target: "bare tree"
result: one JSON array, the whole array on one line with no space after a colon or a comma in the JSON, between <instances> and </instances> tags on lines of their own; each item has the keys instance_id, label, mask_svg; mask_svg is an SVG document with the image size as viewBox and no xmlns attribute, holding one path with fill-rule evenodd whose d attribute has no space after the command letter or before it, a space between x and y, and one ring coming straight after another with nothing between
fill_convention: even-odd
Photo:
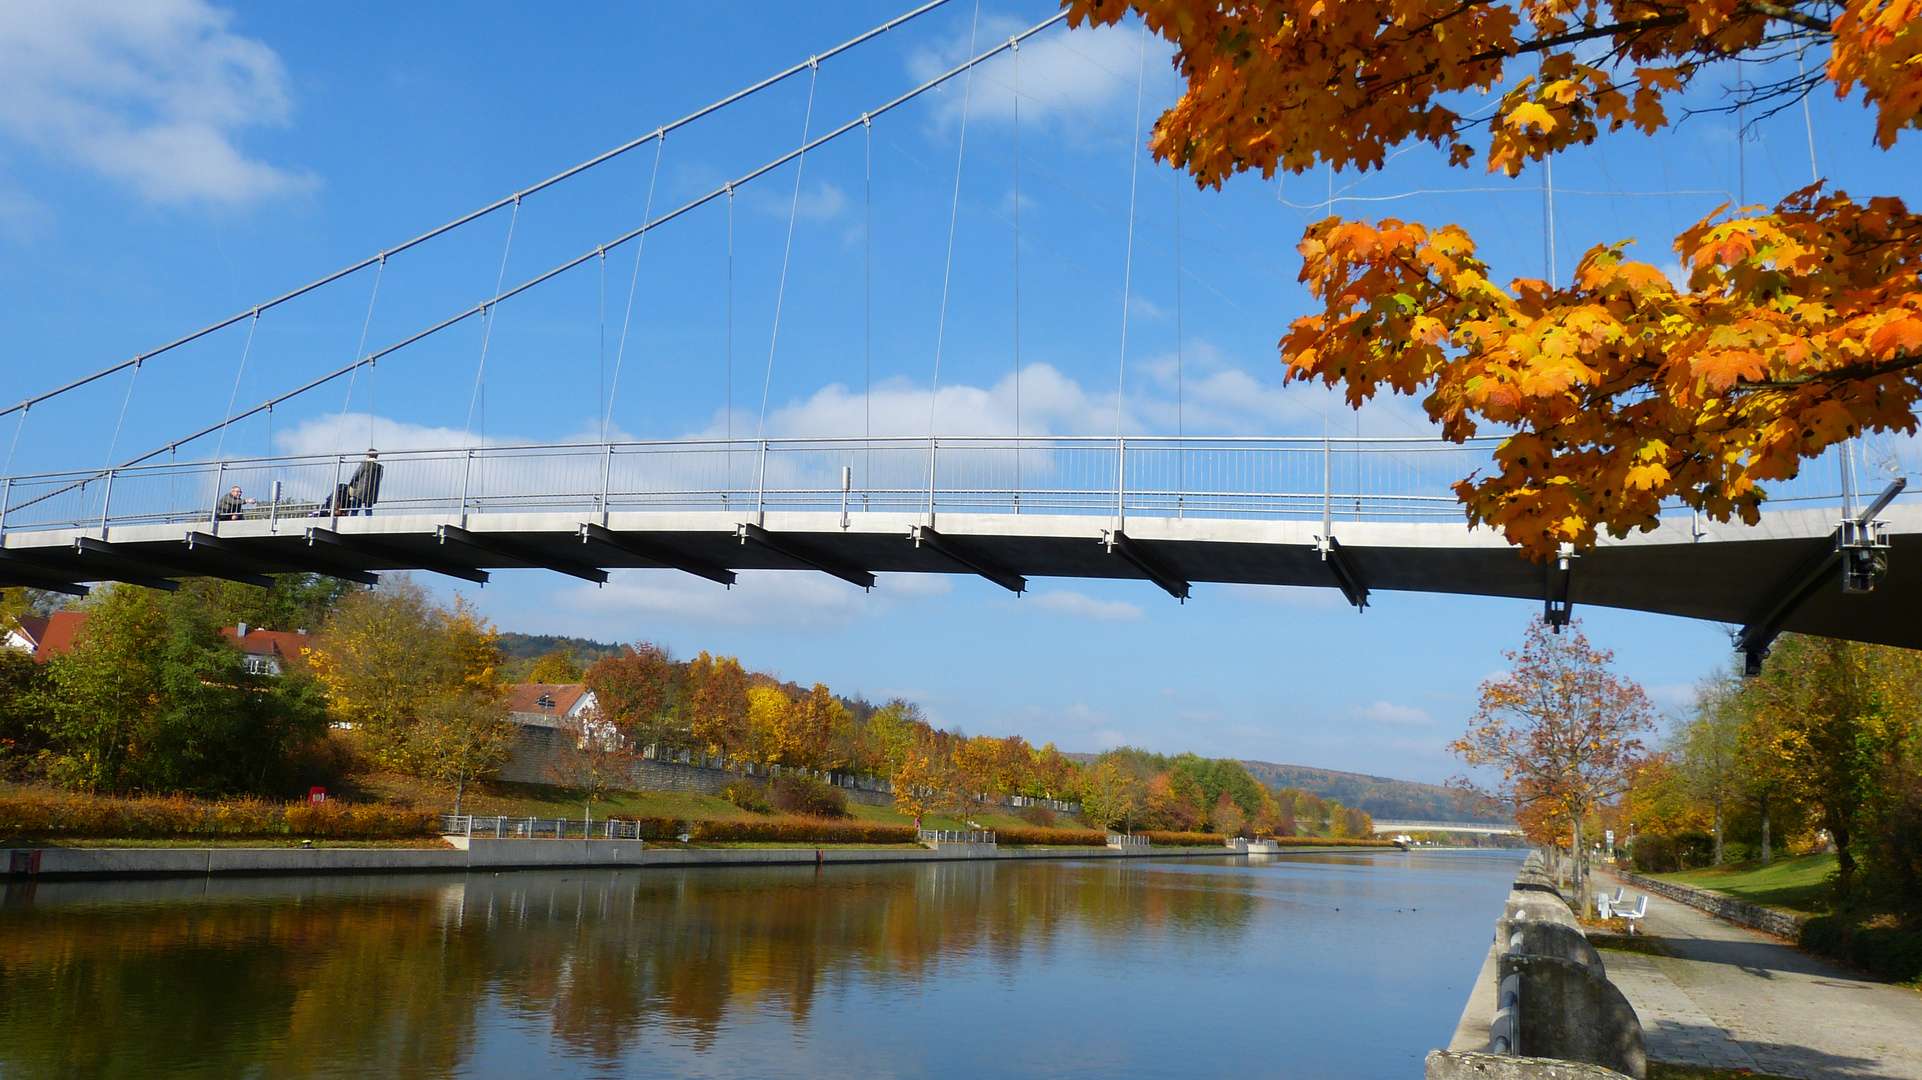
<instances>
[{"instance_id":1,"label":"bare tree","mask_svg":"<svg viewBox=\"0 0 1922 1080\"><path fill-rule=\"evenodd\" d=\"M543 770L557 784L570 790L587 804L586 819L591 822L593 804L626 781L633 756L632 745L613 723L602 715L598 708L589 708L577 713L560 717L556 725L556 744Z\"/></svg>"}]
</instances>

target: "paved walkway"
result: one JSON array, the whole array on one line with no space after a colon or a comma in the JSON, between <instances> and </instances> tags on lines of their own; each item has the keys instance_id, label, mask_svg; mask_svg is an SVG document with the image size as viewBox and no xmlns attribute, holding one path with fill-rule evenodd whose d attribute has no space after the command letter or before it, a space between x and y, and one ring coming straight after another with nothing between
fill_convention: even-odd
<instances>
[{"instance_id":1,"label":"paved walkway","mask_svg":"<svg viewBox=\"0 0 1922 1080\"><path fill-rule=\"evenodd\" d=\"M1844 967L1802 953L1778 939L1728 923L1686 905L1651 895L1644 933L1665 939L1679 956L1659 957L1610 950L1602 954L1609 978L1622 990L1643 1022L1650 1060L1725 1068L1746 1068L1759 1073L1812 1080L1865 1077L1922 1080L1922 993L1876 981Z\"/></svg>"}]
</instances>

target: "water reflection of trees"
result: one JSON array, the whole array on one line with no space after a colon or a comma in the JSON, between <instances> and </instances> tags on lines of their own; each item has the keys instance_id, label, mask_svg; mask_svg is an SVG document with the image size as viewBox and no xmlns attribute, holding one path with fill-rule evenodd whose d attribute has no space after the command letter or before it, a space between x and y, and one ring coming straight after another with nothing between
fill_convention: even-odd
<instances>
[{"instance_id":1,"label":"water reflection of trees","mask_svg":"<svg viewBox=\"0 0 1922 1080\"><path fill-rule=\"evenodd\" d=\"M1165 866L1097 864L947 864L900 867L625 872L578 875L513 874L362 889L263 885L255 895L149 903L61 903L52 889L38 903L0 908L0 1073L10 1077L147 1075L173 1071L242 1072L265 1078L326 1072L445 1076L469 1056L485 1022L541 1025L573 1052L608 1061L651 1030L705 1049L730 1018L762 1013L804 1025L819 995L847 986L912 984L964 961L1016 973L1022 960L1072 941L1094 949L1127 949L1140 938L1172 933L1230 942L1245 933L1259 901L1244 878Z\"/></svg>"}]
</instances>

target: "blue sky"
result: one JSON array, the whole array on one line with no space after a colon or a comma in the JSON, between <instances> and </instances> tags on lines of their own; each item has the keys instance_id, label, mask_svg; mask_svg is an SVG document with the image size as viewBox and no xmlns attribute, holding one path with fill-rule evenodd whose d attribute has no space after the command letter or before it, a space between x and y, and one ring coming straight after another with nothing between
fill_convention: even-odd
<instances>
[{"instance_id":1,"label":"blue sky","mask_svg":"<svg viewBox=\"0 0 1922 1080\"><path fill-rule=\"evenodd\" d=\"M395 356L371 380L337 383L195 448L193 456L492 441L618 436L841 434L926 434L938 334L937 430L948 434L1014 430L1016 208L1019 212L1021 431L1040 434L1227 434L1421 434L1429 428L1407 400L1330 411L1322 390L1281 387L1273 342L1307 305L1293 248L1303 225L1327 212L1465 223L1502 273L1540 277L1549 260L1540 177L1494 178L1410 148L1377 173L1244 178L1199 194L1138 152L1148 124L1179 92L1161 44L1128 27L1043 34L1004 58L806 157L738 190L733 206L733 351L729 381L728 204L721 199L623 249L500 307L486 335L476 319ZM901 14L906 5L282 4L22 4L0 26L0 398L16 400L172 339L521 189ZM1146 583L1040 582L1021 600L973 578L887 578L870 594L817 574L750 573L734 591L668 572L629 571L601 590L550 573L504 572L472 597L504 627L739 654L748 665L870 696L908 695L946 724L1091 750L1124 742L1439 781L1455 769L1443 751L1538 604L1384 593L1359 617L1329 591L1200 586L1184 607ZM15 474L121 461L297 384L422 327L685 201L887 101L984 46L1050 17L1048 3L959 0L712 118L552 189L389 262L280 309L158 359L35 410L18 433L0 419ZM1823 96L1762 123L1744 146L1730 117L1705 112L1657 138L1614 136L1555 163L1554 264L1563 277L1586 246L1636 236L1641 257L1670 265L1669 237L1735 194L1771 202L1818 171L1855 193L1913 195L1912 147L1876 153L1861 109ZM1589 609L1586 629L1667 707L1728 656L1721 627ZM1709 108L1732 75L1704 80L1690 104ZM1903 470L1910 451L1881 448Z\"/></svg>"}]
</instances>

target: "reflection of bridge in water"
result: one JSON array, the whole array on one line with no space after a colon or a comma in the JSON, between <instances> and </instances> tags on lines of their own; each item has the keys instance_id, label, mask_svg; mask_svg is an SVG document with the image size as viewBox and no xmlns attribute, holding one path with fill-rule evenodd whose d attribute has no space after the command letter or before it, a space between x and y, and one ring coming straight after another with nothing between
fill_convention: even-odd
<instances>
[{"instance_id":1,"label":"reflection of bridge in water","mask_svg":"<svg viewBox=\"0 0 1922 1080\"><path fill-rule=\"evenodd\" d=\"M1884 512L1893 564L1875 592L1847 595L1836 585L1838 498L1806 479L1780 489L1759 526L1721 525L1675 513L1655 529L1546 566L1519 556L1496 532L1468 529L1448 485L1487 463L1490 442L1455 445L1427 439L1210 439L1045 437L571 444L387 452L378 503L367 516L333 516L320 507L356 469L355 455L228 460L7 478L0 496L0 583L75 590L80 582L115 580L168 588L177 577L203 575L264 584L264 574L302 569L371 583L380 570L422 569L483 583L494 568L544 568L599 582L611 567L669 567L728 584L739 569L813 569L868 587L877 573L973 573L1020 592L1030 577L1145 579L1184 599L1195 582L1336 587L1359 606L1376 590L1459 593L1541 600L1554 617L1581 603L1740 624L1752 645L1783 629L1922 647L1922 574L1903 570L1922 563L1922 503L1891 503ZM229 521L212 511L218 494L238 485L260 502Z\"/></svg>"}]
</instances>

